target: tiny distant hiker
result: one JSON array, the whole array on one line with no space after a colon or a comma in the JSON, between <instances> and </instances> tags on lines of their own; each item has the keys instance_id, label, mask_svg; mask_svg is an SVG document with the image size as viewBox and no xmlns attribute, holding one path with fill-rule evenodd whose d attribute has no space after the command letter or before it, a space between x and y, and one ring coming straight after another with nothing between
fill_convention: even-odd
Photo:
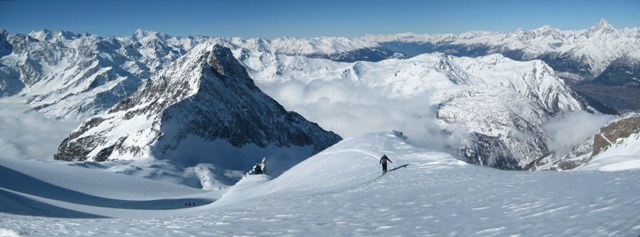
<instances>
[{"instance_id":1,"label":"tiny distant hiker","mask_svg":"<svg viewBox=\"0 0 640 237\"><path fill-rule=\"evenodd\" d=\"M260 163L261 168L261 172L266 174L266 157L263 157L262 160L261 165Z\"/></svg>"},{"instance_id":2,"label":"tiny distant hiker","mask_svg":"<svg viewBox=\"0 0 640 237\"><path fill-rule=\"evenodd\" d=\"M392 162L386 155L385 153L381 158L379 162L379 163L383 165L382 166L383 173L384 175L387 171L387 161L392 163Z\"/></svg>"}]
</instances>

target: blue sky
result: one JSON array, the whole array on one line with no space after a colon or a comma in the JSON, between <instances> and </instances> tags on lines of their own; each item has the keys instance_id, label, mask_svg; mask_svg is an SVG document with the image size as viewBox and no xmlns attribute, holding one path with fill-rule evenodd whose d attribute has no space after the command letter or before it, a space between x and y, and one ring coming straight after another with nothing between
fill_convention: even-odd
<instances>
[{"instance_id":1,"label":"blue sky","mask_svg":"<svg viewBox=\"0 0 640 237\"><path fill-rule=\"evenodd\" d=\"M481 30L510 32L518 28L533 29L547 24L564 30L589 28L605 17L616 28L640 26L640 0L592 0L572 1L554 0L519 1L493 0L482 1L460 0L434 1L404 0L269 0L182 1L88 0L65 1L59 0L0 0L0 27L12 33L25 33L46 28L54 30L61 29L82 33L86 32L105 36L112 35L131 35L137 28L167 33L174 36L201 35L231 37L268 37L359 36L365 34L389 34L409 32L420 33L458 33L473 30Z\"/></svg>"}]
</instances>

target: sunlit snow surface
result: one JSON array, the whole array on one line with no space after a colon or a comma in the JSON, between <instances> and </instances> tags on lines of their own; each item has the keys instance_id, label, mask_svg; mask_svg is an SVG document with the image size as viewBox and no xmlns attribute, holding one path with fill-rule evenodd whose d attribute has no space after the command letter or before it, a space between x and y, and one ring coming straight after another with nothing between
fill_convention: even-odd
<instances>
[{"instance_id":1,"label":"sunlit snow surface","mask_svg":"<svg viewBox=\"0 0 640 237\"><path fill-rule=\"evenodd\" d=\"M592 159L588 164L580 168L587 170L615 171L631 169L640 169L640 133L635 133L626 138L621 138L601 153L592 158Z\"/></svg>"},{"instance_id":2,"label":"sunlit snow surface","mask_svg":"<svg viewBox=\"0 0 640 237\"><path fill-rule=\"evenodd\" d=\"M106 189L119 188L120 194L101 190L92 180L109 178L117 173L87 171L80 174L69 173L67 178L61 171L79 168L51 163L38 163L31 161L0 160L0 167L12 169L25 176L44 180L77 192L114 199L135 200L154 200L158 203L174 198L178 204L191 197L198 200L197 207L160 210L151 206L142 211L128 207L118 208L106 203L110 207L97 207L95 203L75 204L48 199L57 191L29 196L10 190L11 182L2 181L0 203L22 200L22 208L35 204L46 204L92 215L113 216L118 218L51 218L6 214L0 214L0 235L37 236L169 236L206 235L311 236L387 236L392 235L423 236L637 236L640 232L640 170L636 169L609 172L595 171L551 172L524 172L504 171L465 164L446 154L414 147L391 133L377 133L347 139L301 163L277 178L270 180L265 176L248 176L223 194L194 190L127 176L113 180L114 185L106 185ZM382 175L377 158L386 153L393 162L389 173ZM34 172L35 168L46 166L52 171ZM208 205L201 205L206 198L218 200ZM39 187L23 188L23 192L33 192ZM81 182L72 178L83 176ZM71 200L63 195L57 199ZM18 178L12 182L24 182ZM163 187L172 189L162 192Z\"/></svg>"}]
</instances>

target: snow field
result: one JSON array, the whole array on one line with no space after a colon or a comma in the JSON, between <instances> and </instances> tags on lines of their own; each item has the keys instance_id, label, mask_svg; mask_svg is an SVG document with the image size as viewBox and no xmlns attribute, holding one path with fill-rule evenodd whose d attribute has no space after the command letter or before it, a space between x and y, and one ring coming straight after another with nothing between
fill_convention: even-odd
<instances>
[{"instance_id":1,"label":"snow field","mask_svg":"<svg viewBox=\"0 0 640 237\"><path fill-rule=\"evenodd\" d=\"M504 171L467 164L455 159L447 154L412 146L392 133L377 133L347 139L306 160L272 180L262 175L246 177L210 205L180 210L149 210L136 214L123 209L118 219L61 219L1 214L0 227L25 236L113 236L127 234L137 236L170 236L181 235L214 236L246 235L253 236L439 236L637 236L640 230L640 170L636 169L612 172L590 171L556 172L526 172ZM385 153L393 162L388 173L382 176L378 160Z\"/></svg>"}]
</instances>

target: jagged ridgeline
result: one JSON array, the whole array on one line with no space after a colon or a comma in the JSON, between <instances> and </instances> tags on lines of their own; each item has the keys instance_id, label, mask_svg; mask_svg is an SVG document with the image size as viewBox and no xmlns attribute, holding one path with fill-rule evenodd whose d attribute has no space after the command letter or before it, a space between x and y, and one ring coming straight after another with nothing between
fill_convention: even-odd
<instances>
[{"instance_id":1,"label":"jagged ridgeline","mask_svg":"<svg viewBox=\"0 0 640 237\"><path fill-rule=\"evenodd\" d=\"M315 123L310 122L296 112L289 112L259 89L248 75L245 69L233 56L229 49L216 44L206 43L198 46L171 64L140 86L137 92L115 105L105 113L89 118L70 134L61 144L54 159L70 161L101 161L122 159L127 160L147 158L165 159L185 167L203 163L212 163L216 168L216 173L226 170L243 170L264 156L270 157L270 169L277 174L315 153L338 142L341 138L332 132L325 131Z\"/></svg>"}]
</instances>

